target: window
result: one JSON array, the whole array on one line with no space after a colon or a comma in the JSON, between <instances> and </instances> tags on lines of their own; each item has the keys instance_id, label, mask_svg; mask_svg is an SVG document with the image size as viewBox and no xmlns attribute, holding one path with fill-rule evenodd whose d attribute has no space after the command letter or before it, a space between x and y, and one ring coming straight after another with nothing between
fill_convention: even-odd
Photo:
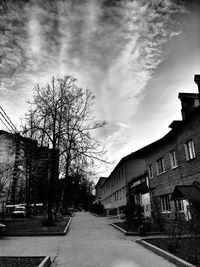
<instances>
[{"instance_id":1,"label":"window","mask_svg":"<svg viewBox=\"0 0 200 267\"><path fill-rule=\"evenodd\" d=\"M149 178L153 178L153 165L151 163L148 168L149 172Z\"/></svg>"},{"instance_id":2,"label":"window","mask_svg":"<svg viewBox=\"0 0 200 267\"><path fill-rule=\"evenodd\" d=\"M180 212L180 211L184 211L183 200L176 200L175 203L176 210Z\"/></svg>"},{"instance_id":3,"label":"window","mask_svg":"<svg viewBox=\"0 0 200 267\"><path fill-rule=\"evenodd\" d=\"M194 144L192 140L187 141L184 145L185 149L186 159L188 161L194 158L195 158L195 153Z\"/></svg>"},{"instance_id":4,"label":"window","mask_svg":"<svg viewBox=\"0 0 200 267\"><path fill-rule=\"evenodd\" d=\"M165 172L164 159L164 157L161 158L156 161L157 173L157 174L161 174L161 173Z\"/></svg>"},{"instance_id":5,"label":"window","mask_svg":"<svg viewBox=\"0 0 200 267\"><path fill-rule=\"evenodd\" d=\"M117 190L116 195L116 200L120 199L119 198L119 193L118 195L119 192Z\"/></svg>"},{"instance_id":6,"label":"window","mask_svg":"<svg viewBox=\"0 0 200 267\"><path fill-rule=\"evenodd\" d=\"M171 167L172 169L178 166L178 165L176 157L176 151L174 150L173 149L170 153L170 161Z\"/></svg>"},{"instance_id":7,"label":"window","mask_svg":"<svg viewBox=\"0 0 200 267\"><path fill-rule=\"evenodd\" d=\"M164 212L169 212L171 210L170 203L169 195L164 195L160 197L161 201L161 211Z\"/></svg>"}]
</instances>

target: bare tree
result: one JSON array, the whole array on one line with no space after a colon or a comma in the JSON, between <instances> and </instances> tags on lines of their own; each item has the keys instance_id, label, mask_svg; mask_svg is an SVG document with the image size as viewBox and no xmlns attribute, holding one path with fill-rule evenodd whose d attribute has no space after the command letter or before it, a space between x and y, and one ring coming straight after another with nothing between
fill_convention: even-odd
<instances>
[{"instance_id":1,"label":"bare tree","mask_svg":"<svg viewBox=\"0 0 200 267\"><path fill-rule=\"evenodd\" d=\"M53 201L52 197L54 182L56 175L56 157L59 161L60 157L65 163L65 170L64 170L66 182L73 165L79 166L80 164L91 165L95 159L103 160L101 158L105 152L100 145L100 143L91 135L91 131L96 129L105 125L105 121L99 122L95 121L91 114L91 108L94 102L94 98L89 90L85 90L77 86L74 78L70 76L65 76L62 78L57 78L53 77L50 83L43 87L37 85L35 88L34 101L31 103L32 107L26 117L26 126L24 132L32 138L37 138L37 139L41 145L47 145L52 149L51 172L49 181L48 204L48 217L50 222L52 222L52 209Z\"/></svg>"},{"instance_id":2,"label":"bare tree","mask_svg":"<svg viewBox=\"0 0 200 267\"><path fill-rule=\"evenodd\" d=\"M10 194L10 190L11 180L13 169L12 165L7 162L1 162L0 165L0 192L1 198L5 200L6 202L9 198Z\"/></svg>"}]
</instances>

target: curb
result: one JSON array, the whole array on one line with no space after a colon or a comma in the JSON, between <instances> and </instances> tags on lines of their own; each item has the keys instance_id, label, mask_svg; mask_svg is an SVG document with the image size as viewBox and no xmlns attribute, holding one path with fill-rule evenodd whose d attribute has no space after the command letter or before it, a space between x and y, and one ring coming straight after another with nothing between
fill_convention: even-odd
<instances>
[{"instance_id":1,"label":"curb","mask_svg":"<svg viewBox=\"0 0 200 267\"><path fill-rule=\"evenodd\" d=\"M110 225L122 232L127 236L142 236L138 233L140 232L133 232L127 231L118 226L113 223L111 224ZM148 232L144 235L146 236L159 235L163 235L163 233L159 232Z\"/></svg>"},{"instance_id":2,"label":"curb","mask_svg":"<svg viewBox=\"0 0 200 267\"><path fill-rule=\"evenodd\" d=\"M122 232L126 235L127 231L114 224L109 224L118 230Z\"/></svg>"},{"instance_id":3,"label":"curb","mask_svg":"<svg viewBox=\"0 0 200 267\"><path fill-rule=\"evenodd\" d=\"M68 232L70 224L71 224L72 218L70 218L65 228L63 233L66 235L67 231Z\"/></svg>"},{"instance_id":4,"label":"curb","mask_svg":"<svg viewBox=\"0 0 200 267\"><path fill-rule=\"evenodd\" d=\"M92 214L94 216L98 217L98 215L94 213L90 212L90 214Z\"/></svg>"},{"instance_id":5,"label":"curb","mask_svg":"<svg viewBox=\"0 0 200 267\"><path fill-rule=\"evenodd\" d=\"M150 244L143 239L144 240L136 240L135 242L150 250L156 254L164 258L170 262L174 264L179 267L196 267L196 265L194 265L188 262L183 260L178 257L155 246L151 244Z\"/></svg>"},{"instance_id":6,"label":"curb","mask_svg":"<svg viewBox=\"0 0 200 267\"><path fill-rule=\"evenodd\" d=\"M38 267L49 267L51 263L51 261L50 256L46 256L42 262L40 263Z\"/></svg>"},{"instance_id":7,"label":"curb","mask_svg":"<svg viewBox=\"0 0 200 267\"><path fill-rule=\"evenodd\" d=\"M20 259L24 258L28 258L26 259L31 258L31 259L34 258L43 258L43 259L37 267L49 267L51 263L51 259L50 256L0 256L2 258L22 258Z\"/></svg>"}]
</instances>

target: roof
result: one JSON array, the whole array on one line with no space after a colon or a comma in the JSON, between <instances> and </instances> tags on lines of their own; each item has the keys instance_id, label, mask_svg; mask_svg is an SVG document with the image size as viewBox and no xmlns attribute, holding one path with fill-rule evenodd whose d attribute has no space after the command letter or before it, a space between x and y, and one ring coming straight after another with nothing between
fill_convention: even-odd
<instances>
[{"instance_id":1,"label":"roof","mask_svg":"<svg viewBox=\"0 0 200 267\"><path fill-rule=\"evenodd\" d=\"M200 97L199 96L199 94L197 93L186 93L180 92L178 96L179 99L188 98L192 98L192 99Z\"/></svg>"},{"instance_id":2,"label":"roof","mask_svg":"<svg viewBox=\"0 0 200 267\"><path fill-rule=\"evenodd\" d=\"M101 182L101 187L102 185L105 181L107 178L108 177L100 177L98 181L95 186L95 189Z\"/></svg>"},{"instance_id":3,"label":"roof","mask_svg":"<svg viewBox=\"0 0 200 267\"><path fill-rule=\"evenodd\" d=\"M192 202L196 202L194 203L200 202L200 186L196 185L192 184L194 185L183 185L175 186L175 188L172 194L171 200L186 199L190 200Z\"/></svg>"},{"instance_id":4,"label":"roof","mask_svg":"<svg viewBox=\"0 0 200 267\"><path fill-rule=\"evenodd\" d=\"M169 140L176 135L176 133L182 129L187 123L191 122L192 119L200 115L200 106L198 106L189 114L187 116L184 120L180 121L174 121L168 126L171 128L172 128L168 133L161 138L150 144L126 156L121 159L113 170L110 174L108 178L106 179L102 185L106 184L113 172L127 160L130 159L141 159L146 157L148 155L147 154L151 153L154 148L156 148L162 144L166 144L166 141ZM192 94L184 93L179 93L179 99L182 95L183 97L186 96L191 95L191 97L194 96L199 95L194 93L190 93Z\"/></svg>"}]
</instances>

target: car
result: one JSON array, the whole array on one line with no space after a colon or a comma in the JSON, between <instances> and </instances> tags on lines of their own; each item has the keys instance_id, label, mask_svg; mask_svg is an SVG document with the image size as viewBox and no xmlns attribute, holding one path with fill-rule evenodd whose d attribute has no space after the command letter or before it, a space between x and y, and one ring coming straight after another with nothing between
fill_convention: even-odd
<instances>
[{"instance_id":1,"label":"car","mask_svg":"<svg viewBox=\"0 0 200 267\"><path fill-rule=\"evenodd\" d=\"M6 226L4 224L0 223L0 236L5 230Z\"/></svg>"},{"instance_id":2,"label":"car","mask_svg":"<svg viewBox=\"0 0 200 267\"><path fill-rule=\"evenodd\" d=\"M24 218L26 214L26 208L23 206L16 206L13 212L12 213L12 218Z\"/></svg>"}]
</instances>

